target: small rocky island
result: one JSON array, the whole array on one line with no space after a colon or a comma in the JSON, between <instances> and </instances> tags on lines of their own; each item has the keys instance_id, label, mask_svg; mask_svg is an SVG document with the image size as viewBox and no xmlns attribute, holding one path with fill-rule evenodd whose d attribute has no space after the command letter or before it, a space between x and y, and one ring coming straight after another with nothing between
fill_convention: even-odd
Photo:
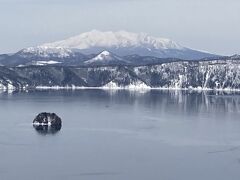
<instances>
[{"instance_id":1,"label":"small rocky island","mask_svg":"<svg viewBox=\"0 0 240 180\"><path fill-rule=\"evenodd\" d=\"M62 122L61 118L54 113L51 113L43 112L39 114L38 114L33 121L33 127L39 132L43 134L47 134L49 133L53 134L60 130L62 125Z\"/></svg>"}]
</instances>

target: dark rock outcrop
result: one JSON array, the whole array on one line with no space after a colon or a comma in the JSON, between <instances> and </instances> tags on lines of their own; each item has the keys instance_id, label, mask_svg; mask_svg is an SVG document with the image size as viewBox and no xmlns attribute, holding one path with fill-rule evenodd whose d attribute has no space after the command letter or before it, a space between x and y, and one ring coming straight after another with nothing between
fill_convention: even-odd
<instances>
[{"instance_id":1,"label":"dark rock outcrop","mask_svg":"<svg viewBox=\"0 0 240 180\"><path fill-rule=\"evenodd\" d=\"M47 134L49 133L53 134L60 130L62 125L62 121L61 118L54 113L50 113L45 112L38 114L34 120L33 121L33 125L35 129L43 134Z\"/></svg>"},{"instance_id":2,"label":"dark rock outcrop","mask_svg":"<svg viewBox=\"0 0 240 180\"><path fill-rule=\"evenodd\" d=\"M54 113L50 113L45 112L38 114L35 119L34 118L33 124L50 125L61 125L62 122L60 117L59 117Z\"/></svg>"}]
</instances>

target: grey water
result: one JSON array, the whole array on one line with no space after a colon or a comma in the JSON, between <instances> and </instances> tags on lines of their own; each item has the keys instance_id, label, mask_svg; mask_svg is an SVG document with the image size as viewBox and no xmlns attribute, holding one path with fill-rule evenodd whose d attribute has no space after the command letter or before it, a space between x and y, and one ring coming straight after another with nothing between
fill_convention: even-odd
<instances>
[{"instance_id":1,"label":"grey water","mask_svg":"<svg viewBox=\"0 0 240 180\"><path fill-rule=\"evenodd\" d=\"M117 91L97 90L80 90L76 91L43 91L0 93L0 180L7 180L121 180L240 180L240 95L236 93L209 92L169 91L150 90L146 91L127 91L121 90ZM32 121L37 114L44 111L54 112L62 118L63 124L60 131L38 131L33 128Z\"/></svg>"}]
</instances>

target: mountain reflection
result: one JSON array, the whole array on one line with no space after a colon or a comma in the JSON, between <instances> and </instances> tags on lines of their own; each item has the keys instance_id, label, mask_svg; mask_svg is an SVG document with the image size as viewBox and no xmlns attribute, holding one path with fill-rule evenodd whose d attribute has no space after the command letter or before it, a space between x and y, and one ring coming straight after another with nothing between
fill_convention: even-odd
<instances>
[{"instance_id":1,"label":"mountain reflection","mask_svg":"<svg viewBox=\"0 0 240 180\"><path fill-rule=\"evenodd\" d=\"M162 111L167 112L170 110L181 113L193 113L228 112L240 112L240 92L211 91L192 91L170 90L112 90L90 89L87 90L77 90L73 91L69 90L60 90L56 91L52 90L47 90L24 92L19 92L10 94L8 93L0 93L0 99L9 99L13 98L17 100L23 98L38 97L40 102L42 101L51 102L78 103L76 104L83 102L92 106L98 106L100 105L105 107L113 104L117 104L127 106L129 105L134 106L140 105L147 108L150 108L157 111ZM47 129L45 127L41 127L43 133L50 132L55 133L55 130ZM19 96L21 93L21 98Z\"/></svg>"},{"instance_id":2,"label":"mountain reflection","mask_svg":"<svg viewBox=\"0 0 240 180\"><path fill-rule=\"evenodd\" d=\"M116 92L109 91L105 91L106 94L102 94L101 98L107 99L111 101L117 101L122 103L126 103L134 105L140 104L140 105L160 111L164 111L166 112L173 108L175 112L184 113L198 113L207 112L211 113L216 112L240 112L240 92L230 92L200 91L196 91L166 90L167 91L159 90L150 90L145 92L131 91L114 91Z\"/></svg>"},{"instance_id":3,"label":"mountain reflection","mask_svg":"<svg viewBox=\"0 0 240 180\"><path fill-rule=\"evenodd\" d=\"M200 92L192 91L194 92L186 91L152 91L145 94L144 93L145 98L143 98L143 103L147 105L151 106L154 108L162 108L163 110L174 109L174 111L177 111L182 113L186 112L186 113L217 112L238 112L240 109L240 95L235 93L229 94L222 92L210 92L204 91Z\"/></svg>"}]
</instances>

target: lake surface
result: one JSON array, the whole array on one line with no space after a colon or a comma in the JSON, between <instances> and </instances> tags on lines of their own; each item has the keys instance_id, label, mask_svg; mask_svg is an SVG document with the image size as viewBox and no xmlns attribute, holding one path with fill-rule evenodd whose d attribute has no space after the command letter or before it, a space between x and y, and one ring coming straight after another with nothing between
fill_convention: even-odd
<instances>
[{"instance_id":1,"label":"lake surface","mask_svg":"<svg viewBox=\"0 0 240 180\"><path fill-rule=\"evenodd\" d=\"M121 180L240 180L240 95L235 93L174 91L161 91L157 90L145 91L132 91L81 90L77 91L40 91L12 93L0 93L0 180L7 180ZM44 111L57 113L63 119L63 125L61 131L48 133L35 130L32 125L32 121L37 114Z\"/></svg>"}]
</instances>

